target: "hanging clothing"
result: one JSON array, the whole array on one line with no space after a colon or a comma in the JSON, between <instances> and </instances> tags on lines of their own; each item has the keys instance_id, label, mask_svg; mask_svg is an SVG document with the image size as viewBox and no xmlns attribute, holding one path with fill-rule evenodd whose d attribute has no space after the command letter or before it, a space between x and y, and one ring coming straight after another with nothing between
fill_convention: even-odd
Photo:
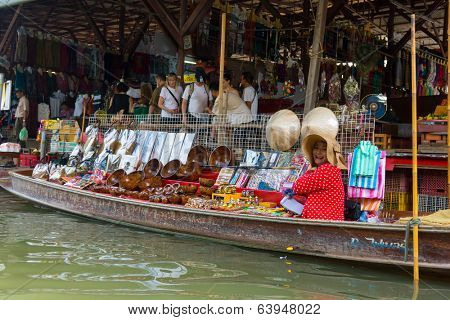
<instances>
[{"instance_id":1,"label":"hanging clothing","mask_svg":"<svg viewBox=\"0 0 450 320\"><path fill-rule=\"evenodd\" d=\"M18 89L26 91L26 82L25 73L24 73L22 68L18 66L16 67L15 82L15 89L18 90Z\"/></svg>"},{"instance_id":2,"label":"hanging clothing","mask_svg":"<svg viewBox=\"0 0 450 320\"><path fill-rule=\"evenodd\" d=\"M82 115L83 109L83 102L84 98L83 95L78 95L76 100L75 102L74 117L80 117Z\"/></svg>"},{"instance_id":3,"label":"hanging clothing","mask_svg":"<svg viewBox=\"0 0 450 320\"><path fill-rule=\"evenodd\" d=\"M354 149L354 152L352 170L351 174L358 176L374 176L376 172L376 167L378 148L369 141L361 141L359 145Z\"/></svg>"},{"instance_id":4,"label":"hanging clothing","mask_svg":"<svg viewBox=\"0 0 450 320\"><path fill-rule=\"evenodd\" d=\"M45 67L45 44L43 34L40 32L37 33L36 44L36 65L40 67Z\"/></svg>"},{"instance_id":5,"label":"hanging clothing","mask_svg":"<svg viewBox=\"0 0 450 320\"><path fill-rule=\"evenodd\" d=\"M36 72L36 85L37 91L38 101L43 102L43 100L47 98L49 95L47 83L47 73L45 72L38 72L40 71Z\"/></svg>"},{"instance_id":6,"label":"hanging clothing","mask_svg":"<svg viewBox=\"0 0 450 320\"><path fill-rule=\"evenodd\" d=\"M44 65L45 67L53 69L54 68L53 61L52 44L52 40L50 35L44 35L44 55L45 53L44 61L45 61Z\"/></svg>"},{"instance_id":7,"label":"hanging clothing","mask_svg":"<svg viewBox=\"0 0 450 320\"><path fill-rule=\"evenodd\" d=\"M54 118L59 117L60 113L60 108L62 101L58 98L50 97L50 113L52 118Z\"/></svg>"},{"instance_id":8,"label":"hanging clothing","mask_svg":"<svg viewBox=\"0 0 450 320\"><path fill-rule=\"evenodd\" d=\"M37 47L37 42L36 38L30 35L28 35L27 40L27 64L31 66L35 66L36 64L36 58L37 50L36 45Z\"/></svg>"},{"instance_id":9,"label":"hanging clothing","mask_svg":"<svg viewBox=\"0 0 450 320\"><path fill-rule=\"evenodd\" d=\"M27 34L26 29L22 26L18 28L17 33L17 41L14 60L17 63L26 63L27 61Z\"/></svg>"},{"instance_id":10,"label":"hanging clothing","mask_svg":"<svg viewBox=\"0 0 450 320\"><path fill-rule=\"evenodd\" d=\"M36 76L36 72L34 71L29 67L28 67L25 72L26 85L26 89L28 96L30 100L35 101L37 100L37 91Z\"/></svg>"},{"instance_id":11,"label":"hanging clothing","mask_svg":"<svg viewBox=\"0 0 450 320\"><path fill-rule=\"evenodd\" d=\"M57 74L56 78L57 86L58 90L59 90L64 93L68 93L69 92L69 88L67 76L62 72L61 72Z\"/></svg>"},{"instance_id":12,"label":"hanging clothing","mask_svg":"<svg viewBox=\"0 0 450 320\"><path fill-rule=\"evenodd\" d=\"M40 103L39 105L38 103L38 110L37 121L48 120L50 116L50 108L48 104L44 103Z\"/></svg>"},{"instance_id":13,"label":"hanging clothing","mask_svg":"<svg viewBox=\"0 0 450 320\"><path fill-rule=\"evenodd\" d=\"M386 151L380 151L380 159L377 174L377 187L374 189L367 189L365 188L348 186L348 198L355 199L359 199L363 198L368 199L383 199L385 190L385 180L386 158ZM348 156L348 169L351 173L352 157L352 152Z\"/></svg>"},{"instance_id":14,"label":"hanging clothing","mask_svg":"<svg viewBox=\"0 0 450 320\"><path fill-rule=\"evenodd\" d=\"M60 54L60 59L59 70L63 72L68 72L69 70L69 47L63 42L61 42L60 45L60 51L59 56Z\"/></svg>"},{"instance_id":15,"label":"hanging clothing","mask_svg":"<svg viewBox=\"0 0 450 320\"><path fill-rule=\"evenodd\" d=\"M349 185L353 187L359 187L367 189L376 189L378 176L379 175L375 174L371 176L367 176L357 175L353 174L356 165L358 165L356 156L354 156L354 157L349 177ZM376 161L376 162L375 166L378 171L378 169L380 158L380 153L379 151L375 157Z\"/></svg>"}]
</instances>

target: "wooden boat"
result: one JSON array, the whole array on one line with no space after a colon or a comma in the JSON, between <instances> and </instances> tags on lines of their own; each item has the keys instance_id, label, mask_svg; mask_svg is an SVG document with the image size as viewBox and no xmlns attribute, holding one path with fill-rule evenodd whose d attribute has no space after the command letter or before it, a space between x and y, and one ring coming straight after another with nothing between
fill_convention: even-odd
<instances>
[{"instance_id":1,"label":"wooden boat","mask_svg":"<svg viewBox=\"0 0 450 320\"><path fill-rule=\"evenodd\" d=\"M407 246L405 246L405 226L396 224L376 224L349 222L337 222L261 216L223 212L210 210L188 209L182 206L159 204L110 196L89 191L75 189L45 181L31 178L31 171L10 172L11 179L7 184L3 183L4 188L18 196L39 204L81 216L154 231L194 236L241 246L276 251L338 259L350 261L400 266L407 269L412 266L412 235ZM425 226L420 226L419 260L421 268L450 275L450 229ZM406 261L403 260L407 250Z\"/></svg>"}]
</instances>

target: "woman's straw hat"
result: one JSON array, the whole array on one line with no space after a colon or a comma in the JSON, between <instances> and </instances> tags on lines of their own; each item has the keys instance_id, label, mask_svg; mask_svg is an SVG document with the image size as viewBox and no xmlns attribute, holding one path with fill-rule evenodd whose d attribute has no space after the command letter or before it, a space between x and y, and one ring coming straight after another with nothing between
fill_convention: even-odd
<instances>
[{"instance_id":1,"label":"woman's straw hat","mask_svg":"<svg viewBox=\"0 0 450 320\"><path fill-rule=\"evenodd\" d=\"M337 167L346 171L347 167L345 164L345 161L341 153L341 148L339 144L336 140L334 136L331 136L323 132L323 130L312 129L308 131L306 136L302 136L302 143L301 143L303 155L307 158L310 163L313 164L313 149L316 142L321 141L325 141L327 145L327 158L328 162Z\"/></svg>"},{"instance_id":2,"label":"woman's straw hat","mask_svg":"<svg viewBox=\"0 0 450 320\"><path fill-rule=\"evenodd\" d=\"M279 111L272 115L267 124L266 129L266 138L270 147L278 151L286 151L292 148L298 140L300 135L301 127L300 121L296 114L290 110L285 109Z\"/></svg>"},{"instance_id":3,"label":"woman's straw hat","mask_svg":"<svg viewBox=\"0 0 450 320\"><path fill-rule=\"evenodd\" d=\"M304 117L301 130L301 136L304 137L312 130L316 130L330 137L334 138L338 135L339 123L334 113L330 109L323 107L318 107L313 109Z\"/></svg>"}]
</instances>

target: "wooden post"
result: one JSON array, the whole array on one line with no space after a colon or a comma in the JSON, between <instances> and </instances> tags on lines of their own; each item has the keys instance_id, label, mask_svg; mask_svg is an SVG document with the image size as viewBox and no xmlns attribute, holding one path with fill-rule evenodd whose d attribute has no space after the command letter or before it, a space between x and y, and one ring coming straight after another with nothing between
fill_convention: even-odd
<instances>
[{"instance_id":1,"label":"wooden post","mask_svg":"<svg viewBox=\"0 0 450 320\"><path fill-rule=\"evenodd\" d=\"M450 138L450 91L448 88L447 109L447 130L448 136L447 134L448 152L448 181L449 191L448 196L449 206L450 204ZM447 61L447 86L449 86L450 82L450 24L448 23L448 19L450 16L450 0L449 0L447 6Z\"/></svg>"},{"instance_id":2,"label":"wooden post","mask_svg":"<svg viewBox=\"0 0 450 320\"><path fill-rule=\"evenodd\" d=\"M185 58L184 41L183 39L184 35L181 31L182 28L185 23L186 19L187 7L187 1L185 0L180 0L180 8L179 29L180 31L178 36L180 37L178 48L178 57L177 74L180 78L181 83L184 83L184 66L185 66L184 62Z\"/></svg>"},{"instance_id":3,"label":"wooden post","mask_svg":"<svg viewBox=\"0 0 450 320\"><path fill-rule=\"evenodd\" d=\"M17 22L22 8L22 4L18 6L18 7L15 11L14 15L8 26L8 27L0 43L0 54L6 52L9 43L14 35L14 28Z\"/></svg>"},{"instance_id":4,"label":"wooden post","mask_svg":"<svg viewBox=\"0 0 450 320\"><path fill-rule=\"evenodd\" d=\"M226 112L226 105L224 104L223 97L223 81L224 73L225 51L225 47L226 25L226 12L222 12L221 27L221 36L220 57L220 66L219 87L219 99L220 103L219 108L219 114L223 116Z\"/></svg>"},{"instance_id":5,"label":"wooden post","mask_svg":"<svg viewBox=\"0 0 450 320\"><path fill-rule=\"evenodd\" d=\"M321 55L322 45L324 35L328 2L328 0L320 0L319 5L317 10L316 19L313 42L312 51L312 55L309 68L307 85L305 105L304 110L304 114L307 114L310 110L314 108L317 100L317 89L319 77L320 69L319 59L319 55Z\"/></svg>"},{"instance_id":6,"label":"wooden post","mask_svg":"<svg viewBox=\"0 0 450 320\"><path fill-rule=\"evenodd\" d=\"M303 40L301 44L301 54L302 70L304 74L305 79L307 79L309 74L309 70L308 69L310 61L309 54L308 56L309 44L308 46L309 40L309 30L307 31L308 35L306 38L302 39ZM303 28L309 28L311 20L310 15L310 1L308 0L304 0L303 3Z\"/></svg>"},{"instance_id":7,"label":"wooden post","mask_svg":"<svg viewBox=\"0 0 450 320\"><path fill-rule=\"evenodd\" d=\"M415 35L416 37L415 28L415 16L413 13L411 16L411 84L412 106L412 136L413 158L413 166L412 170L413 184L413 219L418 219L418 180L417 157L417 104L416 71L416 46ZM414 224L413 229L413 258L414 282L418 282L419 278L418 251L418 224Z\"/></svg>"}]
</instances>

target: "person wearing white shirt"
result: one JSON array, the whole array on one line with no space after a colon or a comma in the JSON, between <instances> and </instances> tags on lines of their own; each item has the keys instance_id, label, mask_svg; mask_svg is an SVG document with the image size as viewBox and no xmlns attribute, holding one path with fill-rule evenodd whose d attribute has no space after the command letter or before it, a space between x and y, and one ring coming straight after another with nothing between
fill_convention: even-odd
<instances>
[{"instance_id":1,"label":"person wearing white shirt","mask_svg":"<svg viewBox=\"0 0 450 320\"><path fill-rule=\"evenodd\" d=\"M196 78L196 82L189 85L185 88L182 99L182 106L183 124L186 124L188 119L188 115L194 118L203 120L208 118L203 114L207 113L211 113L211 107L213 99L211 92L207 86L204 82L205 75L202 69L196 71L195 78Z\"/></svg>"},{"instance_id":2,"label":"person wearing white shirt","mask_svg":"<svg viewBox=\"0 0 450 320\"><path fill-rule=\"evenodd\" d=\"M243 99L246 104L251 111L251 112L255 121L257 116L258 110L258 94L254 87L252 85L253 81L253 77L251 73L249 72L244 72L241 76L241 82L240 82L243 89Z\"/></svg>"},{"instance_id":3,"label":"person wearing white shirt","mask_svg":"<svg viewBox=\"0 0 450 320\"><path fill-rule=\"evenodd\" d=\"M163 87L161 90L158 106L161 110L161 117L166 119L171 119L176 120L177 116L175 116L179 113L180 107L181 99L183 92L182 88L177 83L177 77L174 73L170 73L167 77L167 86Z\"/></svg>"}]
</instances>

